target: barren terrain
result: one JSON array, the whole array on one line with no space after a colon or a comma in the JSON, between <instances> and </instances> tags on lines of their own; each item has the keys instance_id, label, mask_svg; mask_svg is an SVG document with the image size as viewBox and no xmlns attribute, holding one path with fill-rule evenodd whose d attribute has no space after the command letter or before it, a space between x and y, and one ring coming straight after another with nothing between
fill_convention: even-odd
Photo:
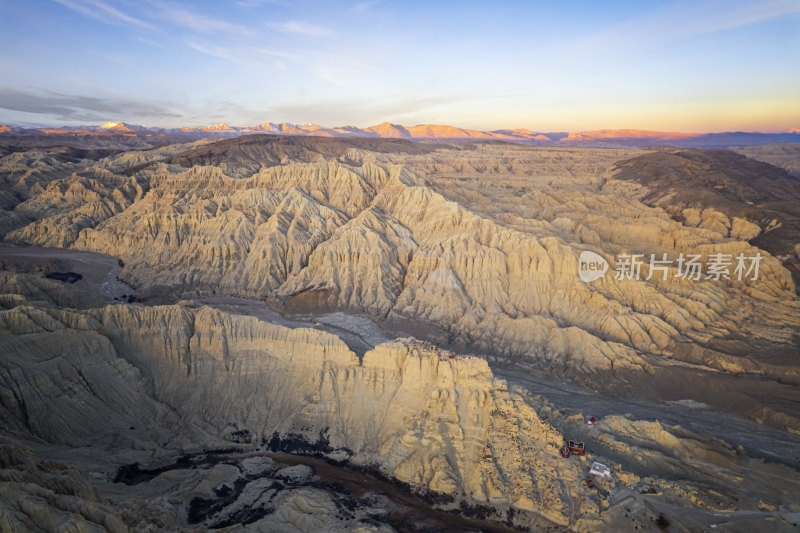
<instances>
[{"instance_id":1,"label":"barren terrain","mask_svg":"<svg viewBox=\"0 0 800 533\"><path fill-rule=\"evenodd\" d=\"M536 147L494 143L417 143L396 139L327 139L254 135L231 139L144 147L76 137L75 147L20 144L0 152L0 379L0 477L0 527L52 529L65 520L79 528L175 530L243 524L253 530L554 529L789 531L798 523L800 448L800 337L798 185L790 149L714 150ZM714 253L762 255L758 279L681 279L674 264L648 279L615 279L621 254L698 255L706 261ZM611 265L606 277L586 284L578 277L578 255L594 251ZM558 451L568 439L585 440L587 455L565 459ZM594 460L611 467L612 479L586 477Z\"/></svg>"}]
</instances>

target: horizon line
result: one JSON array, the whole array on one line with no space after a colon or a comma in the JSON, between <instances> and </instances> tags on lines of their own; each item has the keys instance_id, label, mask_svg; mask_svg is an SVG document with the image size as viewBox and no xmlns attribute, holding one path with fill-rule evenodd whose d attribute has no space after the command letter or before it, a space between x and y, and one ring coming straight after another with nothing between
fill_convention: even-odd
<instances>
[{"instance_id":1,"label":"horizon line","mask_svg":"<svg viewBox=\"0 0 800 533\"><path fill-rule=\"evenodd\" d=\"M800 127L793 127L786 130L750 130L740 129L689 131L685 130L651 129L632 127L609 128L540 130L529 127L503 127L492 129L480 129L444 123L420 123L412 125L385 121L363 127L350 124L331 126L325 126L316 122L282 122L260 121L250 125L236 125L227 121L215 122L197 125L163 126L152 124L137 123L123 120L115 121L107 121L102 124L80 123L60 123L62 124L4 122L0 118L0 125L12 128L37 129L68 129L101 128L109 124L114 125L124 124L128 126L158 130L177 130L183 128L201 129L219 126L225 126L232 129L250 129L267 124L279 126L283 125L300 128L314 126L324 130L333 130L351 128L362 130L367 130L385 125L400 127L405 129L423 127L443 127L479 133L493 133L505 131L515 131L526 130L538 134L608 132L623 132L627 131L641 133L692 135L737 134L760 134L765 135L800 134Z\"/></svg>"}]
</instances>

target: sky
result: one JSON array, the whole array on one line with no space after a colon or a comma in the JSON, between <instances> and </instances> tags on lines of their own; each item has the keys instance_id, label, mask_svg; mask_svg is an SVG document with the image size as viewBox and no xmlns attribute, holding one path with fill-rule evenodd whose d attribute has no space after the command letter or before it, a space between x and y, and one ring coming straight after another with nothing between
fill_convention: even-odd
<instances>
[{"instance_id":1,"label":"sky","mask_svg":"<svg viewBox=\"0 0 800 533\"><path fill-rule=\"evenodd\" d=\"M778 132L800 127L800 0L755 0L508 2L366 0L346 2L291 0L193 1L151 0L0 0L0 123L22 125L90 125L113 121L170 127L223 123L246 126L269 122L315 123L330 127L349 125L365 127L387 121L405 125L446 124L483 130L522 128L545 132L623 128L691 132L750 131Z\"/></svg>"}]
</instances>

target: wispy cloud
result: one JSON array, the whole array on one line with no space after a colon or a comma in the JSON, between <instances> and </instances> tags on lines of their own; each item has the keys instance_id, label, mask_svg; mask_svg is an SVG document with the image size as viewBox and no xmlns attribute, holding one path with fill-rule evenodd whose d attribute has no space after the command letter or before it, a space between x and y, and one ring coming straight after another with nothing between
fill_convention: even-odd
<instances>
[{"instance_id":1,"label":"wispy cloud","mask_svg":"<svg viewBox=\"0 0 800 533\"><path fill-rule=\"evenodd\" d=\"M246 26L218 18L205 15L175 4L156 0L147 3L148 19L161 22L206 34L215 33L225 33L241 36L253 35L254 31ZM153 30L157 28L156 24L146 21L123 12L109 3L102 0L51 0L80 14L109 24L120 25L131 25Z\"/></svg>"},{"instance_id":2,"label":"wispy cloud","mask_svg":"<svg viewBox=\"0 0 800 533\"><path fill-rule=\"evenodd\" d=\"M671 42L695 36L705 35L752 25L783 17L800 13L800 3L796 0L761 0L745 2L738 0L731 0L722 2L715 0L702 0L698 1L670 3L601 30L573 43L572 47L596 51L607 50L634 49L639 46L662 42Z\"/></svg>"},{"instance_id":3,"label":"wispy cloud","mask_svg":"<svg viewBox=\"0 0 800 533\"><path fill-rule=\"evenodd\" d=\"M774 19L800 13L800 2L793 0L762 0L747 3L738 8L724 9L729 4L717 4L709 7L705 12L708 16L705 20L696 20L689 26L692 31L700 33L708 33L747 26Z\"/></svg>"},{"instance_id":4,"label":"wispy cloud","mask_svg":"<svg viewBox=\"0 0 800 533\"><path fill-rule=\"evenodd\" d=\"M275 50L249 46L245 47L231 47L205 44L190 40L184 43L191 48L201 53L209 56L227 60L234 63L253 66L266 66L281 70L286 70L287 64L280 59L292 59L297 57L291 54Z\"/></svg>"},{"instance_id":5,"label":"wispy cloud","mask_svg":"<svg viewBox=\"0 0 800 533\"><path fill-rule=\"evenodd\" d=\"M53 0L53 1L82 15L102 21L106 23L119 25L126 24L133 25L149 29L154 29L154 26L144 21L129 15L110 5L99 0Z\"/></svg>"},{"instance_id":6,"label":"wispy cloud","mask_svg":"<svg viewBox=\"0 0 800 533\"><path fill-rule=\"evenodd\" d=\"M145 44L159 48L163 48L163 45L153 40L140 37L135 38L141 42Z\"/></svg>"},{"instance_id":7,"label":"wispy cloud","mask_svg":"<svg viewBox=\"0 0 800 533\"><path fill-rule=\"evenodd\" d=\"M33 114L50 116L62 121L104 121L110 118L124 117L128 119L147 118L181 118L182 114L159 104L123 99L70 95L37 88L22 90L0 86L0 109Z\"/></svg>"},{"instance_id":8,"label":"wispy cloud","mask_svg":"<svg viewBox=\"0 0 800 533\"><path fill-rule=\"evenodd\" d=\"M274 23L269 24L269 27L277 31L311 37L328 37L333 35L336 33L328 28L300 21L286 21L288 22Z\"/></svg>"},{"instance_id":9,"label":"wispy cloud","mask_svg":"<svg viewBox=\"0 0 800 533\"><path fill-rule=\"evenodd\" d=\"M250 47L248 48L257 54L272 57L279 57L285 59L298 59L302 57L298 54L277 50L272 49L268 49L261 47Z\"/></svg>"},{"instance_id":10,"label":"wispy cloud","mask_svg":"<svg viewBox=\"0 0 800 533\"><path fill-rule=\"evenodd\" d=\"M220 19L207 16L172 4L157 3L157 16L173 24L203 33L215 33L219 32L236 34L237 35L250 35L254 33L251 29L239 24Z\"/></svg>"},{"instance_id":11,"label":"wispy cloud","mask_svg":"<svg viewBox=\"0 0 800 533\"><path fill-rule=\"evenodd\" d=\"M358 3L353 6L352 11L357 12L364 12L368 11L373 7L381 3L383 0L367 0Z\"/></svg>"},{"instance_id":12,"label":"wispy cloud","mask_svg":"<svg viewBox=\"0 0 800 533\"><path fill-rule=\"evenodd\" d=\"M116 54L98 50L92 50L91 53L108 61L122 65L128 66L132 64L132 58L129 56L120 54Z\"/></svg>"},{"instance_id":13,"label":"wispy cloud","mask_svg":"<svg viewBox=\"0 0 800 533\"><path fill-rule=\"evenodd\" d=\"M386 120L393 121L404 121L410 123L421 123L436 117L438 110L457 102L461 102L470 99L464 95L454 94L419 97L408 95L397 95L393 97L366 101L362 99L344 98L313 101L306 100L291 102L279 102L269 106L270 114L278 119L299 122L317 122L329 125L359 124L363 127L376 124Z\"/></svg>"},{"instance_id":14,"label":"wispy cloud","mask_svg":"<svg viewBox=\"0 0 800 533\"><path fill-rule=\"evenodd\" d=\"M247 8L254 7L259 7L266 4L279 5L289 5L289 2L282 0L240 0L236 2L238 6Z\"/></svg>"}]
</instances>

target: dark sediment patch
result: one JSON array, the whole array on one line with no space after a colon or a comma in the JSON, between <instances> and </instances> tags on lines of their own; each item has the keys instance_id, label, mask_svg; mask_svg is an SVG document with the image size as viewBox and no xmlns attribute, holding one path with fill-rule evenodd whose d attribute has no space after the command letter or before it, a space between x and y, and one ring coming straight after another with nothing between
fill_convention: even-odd
<instances>
[{"instance_id":1,"label":"dark sediment patch","mask_svg":"<svg viewBox=\"0 0 800 533\"><path fill-rule=\"evenodd\" d=\"M377 493L388 497L392 502L408 509L372 517L376 521L388 524L400 531L475 531L502 532L513 531L503 522L507 514L487 506L477 506L464 503L457 508L447 511L433 508L434 505L451 504L455 500L449 495L430 493L419 493L409 485L390 478L375 469L339 466L321 458L275 453L270 456L281 464L293 465L302 464L312 467L319 481L320 486L348 494L358 502L370 493ZM542 531L548 526L560 529L542 520ZM420 523L422 527L414 527L415 522Z\"/></svg>"},{"instance_id":2,"label":"dark sediment patch","mask_svg":"<svg viewBox=\"0 0 800 533\"><path fill-rule=\"evenodd\" d=\"M346 154L349 149L359 149L382 153L426 154L438 148L449 147L444 144L420 143L399 139L363 138L336 138L305 136L287 136L267 134L256 134L221 140L172 156L170 162L187 168L197 165L214 165L229 171L233 170L238 175L250 175L263 168L275 166L290 162L309 162L333 160L356 166L362 163L347 159Z\"/></svg>"},{"instance_id":3,"label":"dark sediment patch","mask_svg":"<svg viewBox=\"0 0 800 533\"><path fill-rule=\"evenodd\" d=\"M242 453L242 450L235 448L228 448L219 450L205 450L201 452L190 454L186 454L179 457L172 463L157 467L149 468L141 468L139 463L135 463L121 466L118 470L113 480L114 483L122 483L128 485L135 485L149 481L168 471L212 465L229 461L229 454Z\"/></svg>"},{"instance_id":4,"label":"dark sediment patch","mask_svg":"<svg viewBox=\"0 0 800 533\"><path fill-rule=\"evenodd\" d=\"M227 506L235 502L248 483L247 478L239 478L234 483L233 487L222 485L214 490L218 498L212 499L206 499L197 497L192 499L189 505L187 516L187 520L189 524L197 524L204 521L217 512ZM227 526L225 522L211 527L215 529ZM233 525L246 522L233 522L228 525Z\"/></svg>"},{"instance_id":5,"label":"dark sediment patch","mask_svg":"<svg viewBox=\"0 0 800 533\"><path fill-rule=\"evenodd\" d=\"M65 148L83 150L87 151L86 156L78 159L98 159L124 151L146 149L192 140L184 135L162 135L148 136L144 135L96 134L88 134L83 132L51 134L43 135L39 130L30 130L15 134L0 134L0 146L11 151L23 151L34 148L52 148L59 152ZM67 160L82 154L67 153Z\"/></svg>"},{"instance_id":6,"label":"dark sediment patch","mask_svg":"<svg viewBox=\"0 0 800 533\"><path fill-rule=\"evenodd\" d=\"M265 489L277 492L304 487L320 489L328 493L336 504L342 518L353 519L358 509L375 508L377 498L385 498L394 505L385 512L365 517L361 520L372 525L389 524L398 531L472 531L502 532L515 531L507 519L508 512L490 507L464 503L457 507L452 507L455 500L450 495L420 492L409 485L387 476L375 468L347 465L323 456L321 450L332 450L324 436L313 443L298 435L288 435L284 437L273 436L272 443L280 448L301 450L304 455L283 452L244 452L234 449L208 451L180 456L172 464L151 468L142 468L137 464L120 467L114 482L132 485L147 482L168 471L186 469L203 469L218 464L237 465L243 458L261 455L269 457L281 466L307 465L313 469L315 478L307 481L275 480ZM274 512L272 504L273 495L266 504L229 511L225 510L237 500L250 482L263 478L273 478L276 474L272 471L239 477L231 484L223 484L214 489L216 498L193 498L188 504L187 519L189 524L210 523L209 529L219 529L242 524L250 524ZM541 530L561 531L562 529L542 519ZM452 506L448 511L434 508L441 505Z\"/></svg>"},{"instance_id":7,"label":"dark sediment patch","mask_svg":"<svg viewBox=\"0 0 800 533\"><path fill-rule=\"evenodd\" d=\"M45 274L46 278L59 281L65 283L74 283L82 279L83 275L79 273L73 272L52 272Z\"/></svg>"},{"instance_id":8,"label":"dark sediment patch","mask_svg":"<svg viewBox=\"0 0 800 533\"><path fill-rule=\"evenodd\" d=\"M36 148L50 155L60 162L65 163L76 163L84 159L89 160L96 161L103 158L115 155L124 151L118 148L96 148L80 147L63 144L39 146ZM25 142L18 145L6 145L3 150L7 153L26 152L35 146L26 145Z\"/></svg>"},{"instance_id":9,"label":"dark sediment patch","mask_svg":"<svg viewBox=\"0 0 800 533\"><path fill-rule=\"evenodd\" d=\"M615 178L637 182L650 190L641 199L647 205L661 207L677 220L683 221L682 211L687 208L713 208L729 216L747 219L762 228L762 232L749 242L780 258L792 276L797 290L800 291L800 259L793 248L800 240L800 181L783 169L728 150L710 150L690 149L653 152L617 163Z\"/></svg>"}]
</instances>

